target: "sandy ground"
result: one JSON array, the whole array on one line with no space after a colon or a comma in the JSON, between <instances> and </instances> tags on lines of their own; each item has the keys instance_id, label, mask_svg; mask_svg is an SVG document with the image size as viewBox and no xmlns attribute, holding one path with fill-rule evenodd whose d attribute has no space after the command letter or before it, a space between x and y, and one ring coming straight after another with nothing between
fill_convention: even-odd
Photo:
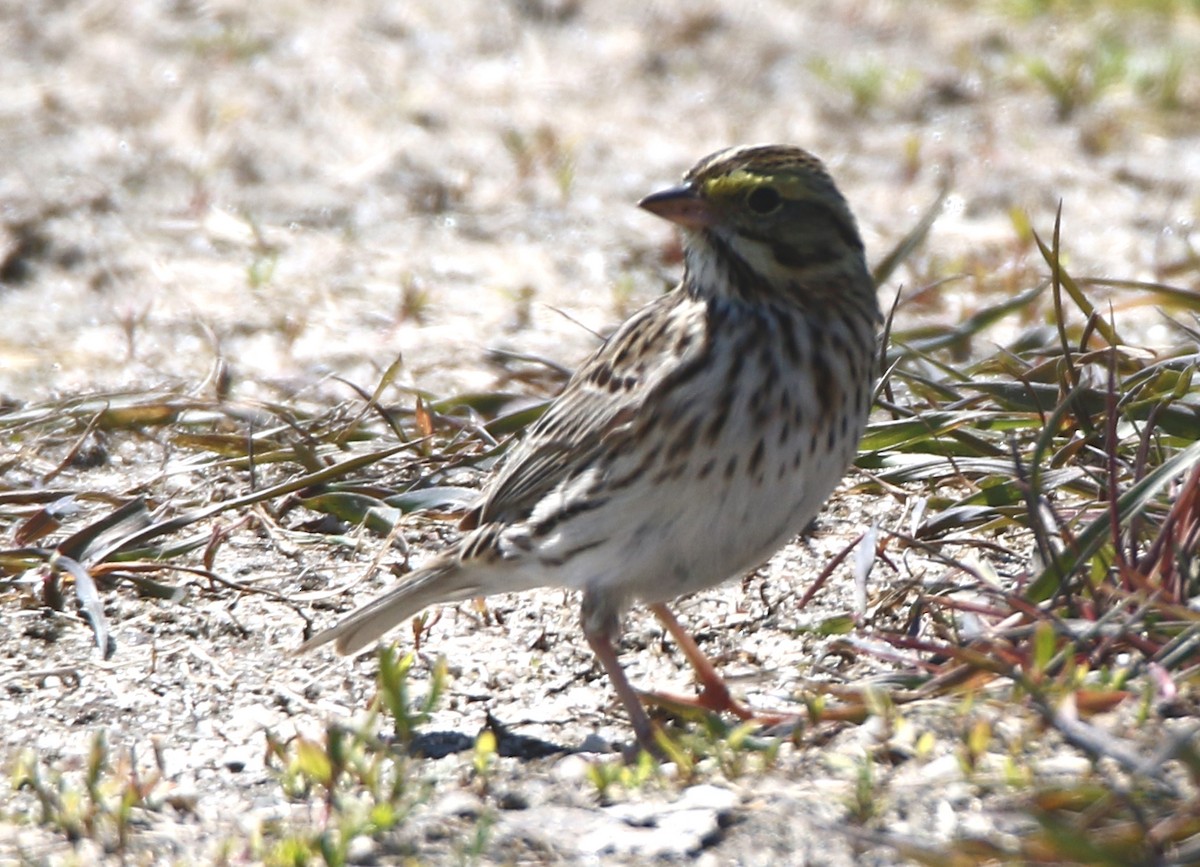
<instances>
[{"instance_id":1,"label":"sandy ground","mask_svg":"<svg viewBox=\"0 0 1200 867\"><path fill-rule=\"evenodd\" d=\"M864 2L659 3L540 0L433 2L22 2L0 0L0 396L10 406L109 389L212 391L210 375L221 364L233 399L293 401L320 408L355 397L343 379L369 390L399 354L405 367L388 399L411 404L403 385L441 394L512 387L487 351L506 348L573 365L604 331L678 277L671 228L632 206L639 197L672 182L702 154L731 143L787 140L823 156L857 213L873 259L894 246L946 186L951 194L929 241L882 290L886 303L902 286L901 328L950 323L1045 272L1020 230L1023 218L1047 237L1061 201L1067 263L1076 274L1195 284L1194 231L1200 200L1200 17L1119 11L1023 13L1019 4ZM373 664L283 658L300 637L301 617L279 603L196 592L183 605L152 602L121 592L105 598L120 650L104 663L75 619L0 601L0 764L30 745L49 763L77 764L98 727L122 750L162 742L172 786L194 798L194 811L159 816L142 829L134 860L184 863L214 858L223 840L243 840L267 819L313 818L317 808L285 804L263 762L263 730L318 732L322 719L362 706L371 689ZM605 839L631 864L655 855L717 863L893 863L891 849L859 853L835 832L855 776L844 760L789 747L777 771L697 793L692 833L633 843L625 819L597 807L575 757L505 763L502 788L521 792L528 809L503 811L482 857L492 861L595 862ZM504 625L448 611L425 649L450 658L453 687L431 728L475 735L486 711L529 734L572 747L626 736L560 592L497 601ZM743 673L768 668L750 687L769 699L788 695L800 661L820 660L824 645L796 631L806 620L853 605L853 587L833 587L812 613L781 607L874 514L895 506L838 499L813 542L794 546L752 584L716 590L682 609L716 658ZM373 558L375 538L358 550L304 547L250 532L232 539L217 567L284 594L352 581ZM944 766L897 770L887 828L936 840L974 831L1003 832L1005 823ZM452 860L484 802L430 806L410 832L419 858ZM157 479L167 449L153 439L113 444L114 462L87 484L129 494ZM0 860L86 863L95 853L38 828L7 821L0 828ZM687 685L650 621L633 619L625 655L638 682ZM1150 344L1171 339L1163 318L1135 292L1109 294L1120 320ZM62 452L1 461L0 487L30 488ZM828 755L850 757L873 735L856 729L834 734ZM464 758L450 755L421 770L439 782L461 778ZM20 671L77 668L79 685L18 678ZM669 787L633 797L644 809L665 811L682 797ZM408 542L418 552L439 531L418 522ZM1000 342L1037 322L1000 323L990 337ZM1038 63L1072 85L1057 99ZM449 839L425 832L440 821L455 828Z\"/></svg>"}]
</instances>

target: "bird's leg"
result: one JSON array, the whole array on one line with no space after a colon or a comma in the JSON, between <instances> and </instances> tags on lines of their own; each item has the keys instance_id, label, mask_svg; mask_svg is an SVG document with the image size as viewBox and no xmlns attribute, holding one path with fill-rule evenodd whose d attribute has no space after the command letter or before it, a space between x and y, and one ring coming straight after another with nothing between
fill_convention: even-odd
<instances>
[{"instance_id":1,"label":"bird's leg","mask_svg":"<svg viewBox=\"0 0 1200 867\"><path fill-rule=\"evenodd\" d=\"M701 686L701 694L694 700L680 700L675 697L664 697L670 702L696 705L715 712L729 712L744 721L754 721L766 726L771 726L797 719L798 714L787 711L755 711L733 698L726 683L693 639L665 604L659 603L648 606L664 625L682 651L692 667Z\"/></svg>"},{"instance_id":2,"label":"bird's leg","mask_svg":"<svg viewBox=\"0 0 1200 867\"><path fill-rule=\"evenodd\" d=\"M618 630L619 620L615 613L598 612L589 594L585 593L581 619L585 638L605 671L628 715L639 745L654 756L661 756L662 752L657 742L656 729L642 705L639 694L630 683L619 661L612 638Z\"/></svg>"},{"instance_id":3,"label":"bird's leg","mask_svg":"<svg viewBox=\"0 0 1200 867\"><path fill-rule=\"evenodd\" d=\"M702 688L701 692L694 703L706 709L718 712L727 711L744 720L756 719L755 714L747 707L733 698L724 680L698 646L695 641L664 603L648 605L650 611L662 622L691 665Z\"/></svg>"}]
</instances>

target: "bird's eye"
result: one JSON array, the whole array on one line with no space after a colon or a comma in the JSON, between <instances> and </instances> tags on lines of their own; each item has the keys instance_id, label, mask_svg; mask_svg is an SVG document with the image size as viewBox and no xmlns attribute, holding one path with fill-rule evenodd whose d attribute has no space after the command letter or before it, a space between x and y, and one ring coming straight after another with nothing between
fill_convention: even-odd
<instances>
[{"instance_id":1,"label":"bird's eye","mask_svg":"<svg viewBox=\"0 0 1200 867\"><path fill-rule=\"evenodd\" d=\"M780 206L782 200L780 194L774 187L764 186L753 190L747 198L747 203L751 210L759 214L769 214Z\"/></svg>"}]
</instances>

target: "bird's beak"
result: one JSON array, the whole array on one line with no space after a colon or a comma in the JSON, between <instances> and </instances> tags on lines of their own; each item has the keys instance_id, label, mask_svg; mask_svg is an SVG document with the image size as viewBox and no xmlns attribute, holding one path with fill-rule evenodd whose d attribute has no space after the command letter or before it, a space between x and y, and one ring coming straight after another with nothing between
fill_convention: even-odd
<instances>
[{"instance_id":1,"label":"bird's beak","mask_svg":"<svg viewBox=\"0 0 1200 867\"><path fill-rule=\"evenodd\" d=\"M680 185L651 194L639 201L638 206L656 215L686 228L701 229L712 226L715 222L715 216L709 203L699 195L691 185Z\"/></svg>"}]
</instances>

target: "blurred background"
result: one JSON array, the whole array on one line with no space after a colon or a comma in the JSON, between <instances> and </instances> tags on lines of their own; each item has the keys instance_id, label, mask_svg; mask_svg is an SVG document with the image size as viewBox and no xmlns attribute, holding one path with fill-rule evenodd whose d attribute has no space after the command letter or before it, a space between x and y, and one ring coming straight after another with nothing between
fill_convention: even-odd
<instances>
[{"instance_id":1,"label":"blurred background","mask_svg":"<svg viewBox=\"0 0 1200 867\"><path fill-rule=\"evenodd\" d=\"M487 349L521 350L572 366L618 320L679 277L672 228L633 207L639 197L672 182L704 153L734 143L784 141L806 146L825 160L858 214L873 262L881 259L946 191L948 195L930 237L886 284L885 301L903 286L900 324L937 330L1043 279L1047 270L1029 231L1048 239L1061 201L1064 260L1076 275L1160 281L1196 290L1195 222L1200 199L1200 3L1190 0L979 2L669 2L560 0L349 2L104 0L71 3L3 1L0 14L0 398L21 401L74 391L167 383L201 386L222 358L229 388L245 396L319 394L330 372L368 386L401 354L404 382L435 390L489 385L496 377ZM1165 338L1163 320L1147 294L1113 291L1107 297L1148 343ZM998 327L998 342L1035 323L1028 315Z\"/></svg>"}]
</instances>

